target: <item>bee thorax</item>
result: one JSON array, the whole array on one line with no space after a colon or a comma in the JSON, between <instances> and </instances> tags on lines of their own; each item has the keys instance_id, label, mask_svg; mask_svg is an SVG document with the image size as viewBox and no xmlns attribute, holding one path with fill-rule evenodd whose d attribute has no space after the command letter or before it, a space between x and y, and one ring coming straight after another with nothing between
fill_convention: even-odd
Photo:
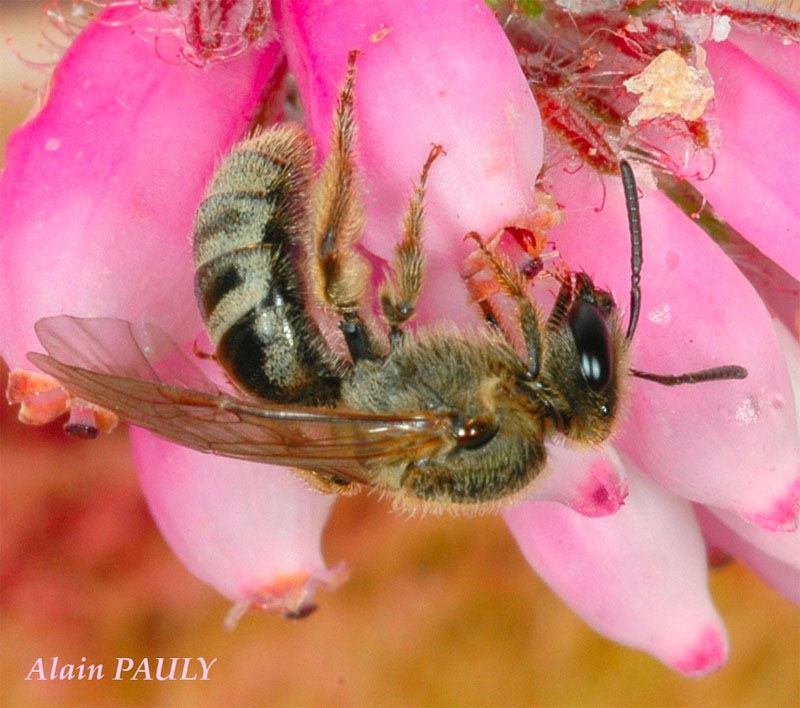
<instances>
[{"instance_id":1,"label":"bee thorax","mask_svg":"<svg viewBox=\"0 0 800 708\"><path fill-rule=\"evenodd\" d=\"M540 418L531 415L514 394L514 379L522 373L523 365L511 348L480 336L472 340L437 333L423 338L405 337L382 361L366 360L358 363L343 380L342 397L344 404L354 409L377 413L390 412L437 411L449 414L452 425L441 445L425 457L408 462L398 471L395 484L399 493L435 505L471 505L496 502L522 490L541 469L545 459Z\"/></svg>"}]
</instances>

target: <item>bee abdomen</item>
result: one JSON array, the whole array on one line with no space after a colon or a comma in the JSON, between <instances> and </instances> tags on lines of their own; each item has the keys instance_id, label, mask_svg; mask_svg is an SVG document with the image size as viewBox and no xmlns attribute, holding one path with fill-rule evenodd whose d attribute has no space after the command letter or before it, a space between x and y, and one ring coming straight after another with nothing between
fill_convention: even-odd
<instances>
[{"instance_id":1,"label":"bee abdomen","mask_svg":"<svg viewBox=\"0 0 800 708\"><path fill-rule=\"evenodd\" d=\"M310 140L300 128L282 126L239 144L222 163L197 214L194 241L196 297L208 331L217 348L216 356L229 375L242 387L270 400L319 404L332 402L338 398L339 384L332 355L307 311L302 282L294 266L293 256L307 223L305 207L313 150Z\"/></svg>"}]
</instances>

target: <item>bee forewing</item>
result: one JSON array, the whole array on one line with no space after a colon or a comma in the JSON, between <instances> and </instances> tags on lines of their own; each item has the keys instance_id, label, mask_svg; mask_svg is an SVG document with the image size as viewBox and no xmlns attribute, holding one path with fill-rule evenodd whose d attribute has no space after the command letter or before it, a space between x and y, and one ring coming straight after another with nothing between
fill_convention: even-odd
<instances>
[{"instance_id":1,"label":"bee forewing","mask_svg":"<svg viewBox=\"0 0 800 708\"><path fill-rule=\"evenodd\" d=\"M268 402L249 402L222 393L170 342L169 337L152 325L136 326L122 320L57 317L37 322L37 334L51 356L31 352L29 359L43 371L57 378L67 389L85 399L115 412L120 418L196 450L236 458L295 467L371 485L378 484L382 468L432 455L442 444L451 424L446 416L428 412L410 415L376 415L341 409L288 407Z\"/></svg>"}]
</instances>

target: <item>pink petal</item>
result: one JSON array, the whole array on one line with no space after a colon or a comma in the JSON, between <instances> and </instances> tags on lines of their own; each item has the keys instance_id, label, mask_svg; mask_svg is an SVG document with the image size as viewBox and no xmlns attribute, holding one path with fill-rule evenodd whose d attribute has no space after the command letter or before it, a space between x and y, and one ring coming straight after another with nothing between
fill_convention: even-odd
<instances>
[{"instance_id":1,"label":"pink petal","mask_svg":"<svg viewBox=\"0 0 800 708\"><path fill-rule=\"evenodd\" d=\"M729 42L717 43L707 43L708 64L715 81L716 103L722 138L722 149L717 152L714 172L708 180L697 183L698 187L725 219L770 258L780 265L796 279L800 279L800 199L797 188L800 178L800 93L772 72L761 67L758 61ZM779 49L777 39L773 44Z\"/></svg>"},{"instance_id":2,"label":"pink petal","mask_svg":"<svg viewBox=\"0 0 800 708\"><path fill-rule=\"evenodd\" d=\"M326 153L334 104L350 50L359 49L356 84L356 109L359 163L366 193L367 227L363 244L386 259L399 236L403 212L432 143L441 144L448 153L433 165L429 181L425 238L430 272L423 294L419 312L440 315L445 311L452 320L472 319L472 311L466 307L466 292L457 272L462 258L473 248L461 240L470 229L488 234L529 214L534 207L533 186L541 164L542 134L538 111L511 48L490 9L483 3L464 0L443 3L347 0L328 4L306 0L281 0L272 7L291 67L297 79L311 132Z\"/></svg>"},{"instance_id":3,"label":"pink petal","mask_svg":"<svg viewBox=\"0 0 800 708\"><path fill-rule=\"evenodd\" d=\"M749 31L743 28L734 26L728 40L738 49L743 51L763 69L772 74L787 86L794 95L800 96L800 76L796 70L800 63L800 44L782 41L778 35L769 32Z\"/></svg>"},{"instance_id":4,"label":"pink petal","mask_svg":"<svg viewBox=\"0 0 800 708\"><path fill-rule=\"evenodd\" d=\"M797 336L792 334L780 320L775 319L771 321L775 329L775 333L778 338L789 375L789 380L792 386L792 392L794 395L794 402L798 434L800 434L800 342L797 341Z\"/></svg>"},{"instance_id":5,"label":"pink petal","mask_svg":"<svg viewBox=\"0 0 800 708\"><path fill-rule=\"evenodd\" d=\"M761 549L751 540L758 530L753 529L746 534L750 537L745 538L734 530L709 510L698 506L696 512L704 534L709 543L742 561L779 593L796 604L800 605L800 569L796 562L788 563ZM761 531L762 535L785 536L796 536L797 532L790 534L780 534Z\"/></svg>"},{"instance_id":6,"label":"pink petal","mask_svg":"<svg viewBox=\"0 0 800 708\"><path fill-rule=\"evenodd\" d=\"M282 468L206 455L169 443L137 428L131 428L131 436L139 477L152 515L171 547L190 571L236 603L259 609L278 610L288 613L301 613L309 609L317 586L335 587L344 577L342 567L328 571L322 558L320 546L321 533L335 497L313 492Z\"/></svg>"},{"instance_id":7,"label":"pink petal","mask_svg":"<svg viewBox=\"0 0 800 708\"><path fill-rule=\"evenodd\" d=\"M708 593L705 549L702 536L689 506L628 467L630 495L624 507L611 517L589 520L559 505L545 502L529 502L516 506L503 514L527 560L549 585L594 629L613 640L649 652L671 667L685 674L705 674L720 668L727 657L727 638L725 629Z\"/></svg>"},{"instance_id":8,"label":"pink petal","mask_svg":"<svg viewBox=\"0 0 800 708\"><path fill-rule=\"evenodd\" d=\"M706 507L707 511L713 515L723 524L743 540L765 554L779 561L800 571L800 531L786 532L767 531L745 521L736 515L726 511L709 507Z\"/></svg>"},{"instance_id":9,"label":"pink petal","mask_svg":"<svg viewBox=\"0 0 800 708\"><path fill-rule=\"evenodd\" d=\"M792 394L784 360L769 316L759 298L734 266L708 237L661 195L646 191L642 203L644 266L642 273L642 313L630 354L633 368L664 373L675 373L734 363L749 369L748 379L669 388L633 378L629 409L620 422L618 446L650 476L685 498L731 509L766 528L795 528L800 488L800 452ZM572 177L554 171L556 195L567 207L568 219L553 235L564 260L574 268L586 268L599 286L609 287L625 310L630 286L630 247L621 187L616 180L607 180L604 205L602 184L585 169Z\"/></svg>"},{"instance_id":10,"label":"pink petal","mask_svg":"<svg viewBox=\"0 0 800 708\"><path fill-rule=\"evenodd\" d=\"M795 419L797 423L798 435L800 438L800 343L780 320L774 318L773 323L777 338L783 353L791 385L793 396L795 415Z\"/></svg>"},{"instance_id":11,"label":"pink petal","mask_svg":"<svg viewBox=\"0 0 800 708\"><path fill-rule=\"evenodd\" d=\"M105 315L158 322L180 341L193 337L202 329L195 307L190 239L194 214L207 180L220 154L244 133L256 111L266 83L276 70L280 57L276 44L227 63L198 69L177 58L178 43L159 31L168 19L153 13L128 21L138 10L123 8L106 11L79 35L56 69L45 107L9 139L6 168L0 181L0 277L5 287L0 307L0 328L4 332L2 354L12 366L23 364L25 352L37 348L32 325L40 317L64 313L85 316Z\"/></svg>"},{"instance_id":12,"label":"pink petal","mask_svg":"<svg viewBox=\"0 0 800 708\"><path fill-rule=\"evenodd\" d=\"M616 513L624 503L628 493L624 463L611 445L605 445L595 448L582 448L553 441L547 444L547 466L534 483L527 498L539 501L554 501L564 504L580 514L591 517L598 517Z\"/></svg>"}]
</instances>

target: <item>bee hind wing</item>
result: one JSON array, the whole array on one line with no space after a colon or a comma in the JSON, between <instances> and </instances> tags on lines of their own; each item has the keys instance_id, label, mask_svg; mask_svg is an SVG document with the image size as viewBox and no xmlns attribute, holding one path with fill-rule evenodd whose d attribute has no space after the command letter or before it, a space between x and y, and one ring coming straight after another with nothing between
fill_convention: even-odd
<instances>
[{"instance_id":1,"label":"bee hind wing","mask_svg":"<svg viewBox=\"0 0 800 708\"><path fill-rule=\"evenodd\" d=\"M114 318L81 318L69 316L57 316L39 320L34 327L40 342L52 358L69 366L127 378L166 383L218 395L221 390L205 376L164 331L150 323L137 324Z\"/></svg>"}]
</instances>

